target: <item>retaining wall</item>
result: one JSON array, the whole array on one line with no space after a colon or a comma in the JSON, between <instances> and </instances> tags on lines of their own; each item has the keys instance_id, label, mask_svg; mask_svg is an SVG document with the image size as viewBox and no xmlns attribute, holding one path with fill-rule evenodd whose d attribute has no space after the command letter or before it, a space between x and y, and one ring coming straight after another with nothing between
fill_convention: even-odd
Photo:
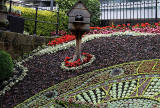
<instances>
[{"instance_id":1,"label":"retaining wall","mask_svg":"<svg viewBox=\"0 0 160 108\"><path fill-rule=\"evenodd\" d=\"M25 35L23 34L17 33L5 31L0 31L0 49L4 50L10 54L11 54L12 58L14 59L19 58L17 57L24 55L22 54L27 53L38 47L38 46L47 45L47 43L51 40L55 38L56 37L52 37L36 36Z\"/></svg>"}]
</instances>

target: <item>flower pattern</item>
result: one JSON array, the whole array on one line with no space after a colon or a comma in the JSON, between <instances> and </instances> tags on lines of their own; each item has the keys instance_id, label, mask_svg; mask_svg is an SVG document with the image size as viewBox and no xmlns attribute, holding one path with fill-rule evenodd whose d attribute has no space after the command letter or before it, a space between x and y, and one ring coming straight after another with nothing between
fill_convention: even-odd
<instances>
[{"instance_id":1,"label":"flower pattern","mask_svg":"<svg viewBox=\"0 0 160 108\"><path fill-rule=\"evenodd\" d=\"M116 107L121 107L126 101L126 103L131 101L128 99L132 99L133 101L139 101L138 106L147 105L151 108L155 106L159 106L158 102L160 102L159 79L160 75L159 64L160 59L155 59L151 60L146 60L129 63L120 64L115 66L108 67L104 69L99 69L89 73L85 74L80 77L73 78L74 82L71 79L58 84L43 91L39 93L20 104L14 107L17 108L22 108L25 106L29 107L34 106L43 106L41 105L47 106L54 107L55 101L56 99L65 101L71 103L70 99L73 98L73 103L80 103L83 105L90 105L91 107L96 106L105 106L112 107L112 105ZM34 56L41 55L48 53L55 53L58 51L63 50L75 45L75 40L65 43L69 40L61 41L64 39L59 39L61 40L51 42L51 45L35 52L34 54L25 59L26 61L30 59ZM124 32L117 33L111 34L97 34L87 35L83 37L82 42L85 42L97 38L103 37L120 36L128 34L133 36L142 35L151 35L149 34L126 31ZM66 70L73 69L80 69L84 65L76 66L71 66L70 68L66 68ZM67 57L65 61L62 63L62 67L65 66L65 62L66 62L71 58ZM86 80L81 82L81 80L85 75ZM55 90L57 94L54 98L54 93L51 92ZM129 104L134 107L136 104L134 102ZM94 54L88 64L92 61L93 63ZM127 73L127 69L130 69L129 75ZM90 76L90 74L95 74L88 78L87 76ZM66 106L66 103L63 103L62 106ZM151 69L149 73L147 69ZM49 47L53 45L55 47ZM130 67L134 65L136 67ZM11 85L15 85L12 82ZM51 96L53 98L47 98ZM114 28L116 26L111 26ZM137 25L136 27L141 25ZM149 64L153 64L149 66ZM87 65L87 63L84 64ZM150 101L151 105L149 103ZM127 64L127 68L126 67Z\"/></svg>"},{"instance_id":2,"label":"flower pattern","mask_svg":"<svg viewBox=\"0 0 160 108\"><path fill-rule=\"evenodd\" d=\"M77 85L73 86L72 89L68 87L76 82L71 80L66 81L52 87L40 93L33 97L34 101L30 99L22 103L15 107L16 108L20 108L27 105L28 106L33 105L38 103L40 106L43 103L46 107L54 105L55 106L60 104L56 104L54 100L64 101L61 105L66 107L71 105L73 104L88 105L92 108L93 107L104 107L113 108L117 107L121 108L126 107L131 107L136 108L137 106L140 107L144 107L144 106L148 108L158 107L160 106L159 101L160 103L160 91L159 87L160 81L160 72L159 68L156 67L160 65L159 59L154 59L152 60L146 60L128 63L121 64L109 67L104 69L100 69L90 73L86 74L86 76L87 76L94 73L95 75L96 76L91 77L91 81L87 79L86 82L82 82L80 87L77 87ZM150 62L154 63L154 64L151 71L152 73L153 74L144 72L146 71L140 72L147 66L141 66L144 65L148 65L147 61L148 62ZM57 96L50 99L45 97L47 93L49 93L55 90L56 90ZM131 70L130 74L129 75L125 73L124 73L126 65L131 67L133 68L133 64L137 65L136 66L135 68ZM94 83L94 82L97 78L102 80L101 81L103 82L99 82L95 84ZM107 76L104 74L111 75L110 79L105 80L107 79L106 78L102 76ZM77 84L85 74L81 77L77 77ZM100 74L96 74L99 71L103 72ZM114 75L116 74L113 72L118 72L119 74ZM60 90L59 86L62 86ZM111 76L116 75L113 77ZM136 70L136 75L135 73Z\"/></svg>"}]
</instances>

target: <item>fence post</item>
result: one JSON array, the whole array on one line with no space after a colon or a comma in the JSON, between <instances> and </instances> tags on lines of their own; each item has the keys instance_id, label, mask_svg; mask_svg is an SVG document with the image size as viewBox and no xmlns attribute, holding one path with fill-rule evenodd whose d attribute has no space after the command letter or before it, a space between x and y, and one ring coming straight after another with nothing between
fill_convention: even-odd
<instances>
[{"instance_id":1,"label":"fence post","mask_svg":"<svg viewBox=\"0 0 160 108\"><path fill-rule=\"evenodd\" d=\"M35 5L36 9L35 21L34 32L33 33L36 37L37 27L37 21L38 23L37 18L38 6L39 5Z\"/></svg>"},{"instance_id":2,"label":"fence post","mask_svg":"<svg viewBox=\"0 0 160 108\"><path fill-rule=\"evenodd\" d=\"M52 12L53 8L54 0L51 0L50 5L50 9Z\"/></svg>"},{"instance_id":3,"label":"fence post","mask_svg":"<svg viewBox=\"0 0 160 108\"><path fill-rule=\"evenodd\" d=\"M158 17L157 13L158 9L158 0L156 0L156 4L155 17L155 21L157 22L158 21Z\"/></svg>"},{"instance_id":4,"label":"fence post","mask_svg":"<svg viewBox=\"0 0 160 108\"><path fill-rule=\"evenodd\" d=\"M56 31L56 36L60 35L58 34L59 26L59 8L58 4L56 5L57 9L57 18Z\"/></svg>"},{"instance_id":5,"label":"fence post","mask_svg":"<svg viewBox=\"0 0 160 108\"><path fill-rule=\"evenodd\" d=\"M9 11L9 15L11 12L12 4L12 0L10 0L10 4Z\"/></svg>"}]
</instances>

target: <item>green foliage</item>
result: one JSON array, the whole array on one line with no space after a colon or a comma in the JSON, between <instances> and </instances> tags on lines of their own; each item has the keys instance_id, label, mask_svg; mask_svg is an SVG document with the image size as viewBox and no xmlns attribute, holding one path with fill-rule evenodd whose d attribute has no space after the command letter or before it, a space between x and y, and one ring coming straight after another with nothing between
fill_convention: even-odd
<instances>
[{"instance_id":1,"label":"green foliage","mask_svg":"<svg viewBox=\"0 0 160 108\"><path fill-rule=\"evenodd\" d=\"M56 100L55 102L57 107L58 106L62 108L63 106L65 108L67 106L71 108L92 108L88 105L82 104L77 104L73 102L69 102L60 100Z\"/></svg>"},{"instance_id":2,"label":"green foliage","mask_svg":"<svg viewBox=\"0 0 160 108\"><path fill-rule=\"evenodd\" d=\"M0 50L0 80L4 80L8 78L10 78L8 77L12 74L13 70L13 64L12 59L10 55L4 51Z\"/></svg>"},{"instance_id":3,"label":"green foliage","mask_svg":"<svg viewBox=\"0 0 160 108\"><path fill-rule=\"evenodd\" d=\"M21 15L21 11L11 7L11 13L13 13ZM11 6L7 5L7 12L9 12L10 7Z\"/></svg>"},{"instance_id":4,"label":"green foliage","mask_svg":"<svg viewBox=\"0 0 160 108\"><path fill-rule=\"evenodd\" d=\"M38 16L37 14L38 18L37 16L38 21L44 21L54 23L58 22L57 21L57 13L53 11L54 12L50 11L42 10L38 10ZM50 36L50 33L56 30L56 26L55 24L43 23L38 22L37 25L37 35L46 36ZM13 7L21 11L21 15L26 18L33 19L34 21L36 12L34 9L30 8L23 7L17 6L19 7L15 6ZM66 14L65 16L65 12L61 11L60 10L59 17L60 22L59 29L60 30L66 30L67 28L68 20ZM33 34L34 30L34 28L35 22L30 20L25 20L25 28L24 28L26 32L29 32L29 34Z\"/></svg>"},{"instance_id":5,"label":"green foliage","mask_svg":"<svg viewBox=\"0 0 160 108\"><path fill-rule=\"evenodd\" d=\"M100 4L99 0L81 0L86 6L92 15L91 22L91 26L94 26L99 24L100 10ZM66 12L68 12L71 8L77 1L78 0L56 0L56 1L59 5L60 9Z\"/></svg>"}]
</instances>

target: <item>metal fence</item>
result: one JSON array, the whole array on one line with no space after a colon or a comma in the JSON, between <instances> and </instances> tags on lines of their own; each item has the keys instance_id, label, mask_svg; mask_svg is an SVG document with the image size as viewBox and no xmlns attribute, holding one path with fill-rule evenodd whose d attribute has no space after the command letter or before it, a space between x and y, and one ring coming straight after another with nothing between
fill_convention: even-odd
<instances>
[{"instance_id":1,"label":"metal fence","mask_svg":"<svg viewBox=\"0 0 160 108\"><path fill-rule=\"evenodd\" d=\"M109 25L113 23L119 24L132 23L150 22L155 22L159 21L160 17L160 0L117 0L112 0L104 1L104 0L101 2L100 11L101 9L101 14L100 18L101 22L101 26Z\"/></svg>"},{"instance_id":2,"label":"metal fence","mask_svg":"<svg viewBox=\"0 0 160 108\"><path fill-rule=\"evenodd\" d=\"M39 7L37 6L39 5L35 5L29 6L27 5L23 2L15 2L11 0L7 2L9 5L8 19L10 23L9 28L11 31L16 32L16 31L17 30L17 32L19 32L18 29L15 30L13 30L14 28L13 26L17 26L15 28L19 28L18 27L22 29L22 27L25 27L23 26L22 25L23 25L23 21L22 20L26 21L27 20L34 21L34 29L33 34L36 35L37 31L37 23L43 23L50 24L54 26L56 26L56 35L58 35L59 25L59 10L58 6L56 11L57 15L57 21L55 23L46 21L43 21L37 20L38 14L37 14L39 10L46 10L46 9ZM32 8L35 10L35 16L34 20L33 18L28 18L21 16L15 16L11 14L11 10L12 6L20 6ZM12 22L18 22L21 20L21 26L18 25L12 24ZM49 11L48 9L47 11ZM52 12L54 12L53 10ZM24 28L23 29L24 31Z\"/></svg>"}]
</instances>

